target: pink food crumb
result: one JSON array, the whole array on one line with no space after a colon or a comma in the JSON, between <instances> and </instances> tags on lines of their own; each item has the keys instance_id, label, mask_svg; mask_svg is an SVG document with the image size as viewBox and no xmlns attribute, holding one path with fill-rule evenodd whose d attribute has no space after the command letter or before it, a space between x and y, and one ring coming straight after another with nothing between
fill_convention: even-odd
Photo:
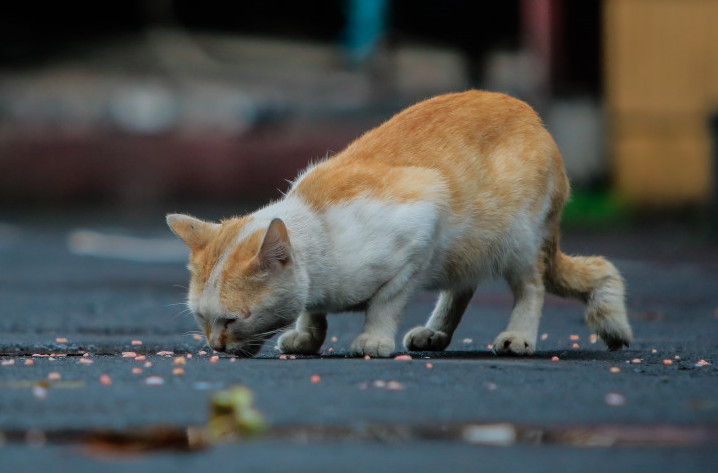
<instances>
[{"instance_id":1,"label":"pink food crumb","mask_svg":"<svg viewBox=\"0 0 718 473\"><path fill-rule=\"evenodd\" d=\"M131 345L136 346L142 345L143 342L140 340L132 340L131 343Z\"/></svg>"},{"instance_id":2,"label":"pink food crumb","mask_svg":"<svg viewBox=\"0 0 718 473\"><path fill-rule=\"evenodd\" d=\"M109 375L105 374L102 374L99 379L101 384L106 386L110 386L112 384L112 380Z\"/></svg>"},{"instance_id":3,"label":"pink food crumb","mask_svg":"<svg viewBox=\"0 0 718 473\"><path fill-rule=\"evenodd\" d=\"M312 383L314 383L315 384L320 382L321 380L320 376L317 374L313 374L310 379Z\"/></svg>"},{"instance_id":4,"label":"pink food crumb","mask_svg":"<svg viewBox=\"0 0 718 473\"><path fill-rule=\"evenodd\" d=\"M411 355L404 354L402 355L397 355L394 359L398 361L410 361L413 359Z\"/></svg>"},{"instance_id":5,"label":"pink food crumb","mask_svg":"<svg viewBox=\"0 0 718 473\"><path fill-rule=\"evenodd\" d=\"M626 401L624 396L618 393L611 392L611 393L606 394L605 398L605 402L609 405L614 406L620 406L624 405Z\"/></svg>"},{"instance_id":6,"label":"pink food crumb","mask_svg":"<svg viewBox=\"0 0 718 473\"><path fill-rule=\"evenodd\" d=\"M67 343L68 341L68 339L64 337L58 337L55 339L57 343Z\"/></svg>"},{"instance_id":7,"label":"pink food crumb","mask_svg":"<svg viewBox=\"0 0 718 473\"><path fill-rule=\"evenodd\" d=\"M160 385L164 384L164 380L162 377L156 376L150 376L145 379L145 384L150 385Z\"/></svg>"},{"instance_id":8,"label":"pink food crumb","mask_svg":"<svg viewBox=\"0 0 718 473\"><path fill-rule=\"evenodd\" d=\"M134 352L122 352L121 356L124 358L136 358L137 356L138 355Z\"/></svg>"},{"instance_id":9,"label":"pink food crumb","mask_svg":"<svg viewBox=\"0 0 718 473\"><path fill-rule=\"evenodd\" d=\"M559 357L557 356L552 356L551 361L555 362L559 361Z\"/></svg>"},{"instance_id":10,"label":"pink food crumb","mask_svg":"<svg viewBox=\"0 0 718 473\"><path fill-rule=\"evenodd\" d=\"M392 380L387 382L386 387L389 390L397 391L399 390L403 390L404 388L403 384L400 382Z\"/></svg>"}]
</instances>

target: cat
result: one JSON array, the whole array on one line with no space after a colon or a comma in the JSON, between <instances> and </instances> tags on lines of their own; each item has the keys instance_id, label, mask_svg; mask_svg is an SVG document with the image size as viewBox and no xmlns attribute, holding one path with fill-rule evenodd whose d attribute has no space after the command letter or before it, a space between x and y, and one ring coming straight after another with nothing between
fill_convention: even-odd
<instances>
[{"instance_id":1,"label":"cat","mask_svg":"<svg viewBox=\"0 0 718 473\"><path fill-rule=\"evenodd\" d=\"M524 355L534 353L545 291L585 302L587 323L612 351L629 345L632 335L625 311L623 278L613 264L602 257L570 257L559 250L559 227L562 210L569 194L569 184L559 150L532 107L522 101L500 93L475 90L438 96L412 106L365 134L335 156L313 165L300 174L283 198L251 214L214 223L179 214L167 215L168 225L191 249L188 303L213 350L253 356L272 335L294 324L278 338L279 347L284 353L311 354L319 352L327 333L327 312L365 310L365 330L349 345L352 356L390 357L395 351L395 338L402 311L418 289L439 290L438 302L425 325L409 330L402 342L408 351L442 351L448 346L478 284L488 278L505 277L515 301L506 330L497 335L492 348L498 355Z\"/></svg>"}]
</instances>

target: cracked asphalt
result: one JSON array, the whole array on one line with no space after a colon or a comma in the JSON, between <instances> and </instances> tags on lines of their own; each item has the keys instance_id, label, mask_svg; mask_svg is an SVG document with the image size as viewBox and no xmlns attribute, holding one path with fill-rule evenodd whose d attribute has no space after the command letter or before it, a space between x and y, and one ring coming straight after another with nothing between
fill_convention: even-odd
<instances>
[{"instance_id":1,"label":"cracked asphalt","mask_svg":"<svg viewBox=\"0 0 718 473\"><path fill-rule=\"evenodd\" d=\"M682 226L666 225L564 232L563 249L572 254L602 254L612 259L627 280L629 313L636 338L629 349L613 353L591 339L580 304L547 296L536 355L524 358L498 358L487 347L506 324L512 301L503 282L490 282L480 288L445 354L412 353L412 360L348 358L346 350L364 323L359 313L330 316L327 341L320 356L280 359L273 339L255 359L217 358L194 334L195 324L182 305L187 279L183 250L164 227L163 210L136 218L121 212L95 213L68 209L62 212L7 212L0 217L0 458L6 471L124 471L128 469L160 471L231 468L255 471L318 471L323 467L347 471L478 471L529 467L535 471L606 471L608 461L614 471L714 471L718 461L718 248L699 232ZM94 432L136 432L160 427L174 431L207 424L210 399L215 391L235 385L248 386L270 429L264 437L195 451L154 448L136 451L90 448L83 438ZM426 320L434 301L433 294L419 294L408 307L400 334Z\"/></svg>"}]
</instances>

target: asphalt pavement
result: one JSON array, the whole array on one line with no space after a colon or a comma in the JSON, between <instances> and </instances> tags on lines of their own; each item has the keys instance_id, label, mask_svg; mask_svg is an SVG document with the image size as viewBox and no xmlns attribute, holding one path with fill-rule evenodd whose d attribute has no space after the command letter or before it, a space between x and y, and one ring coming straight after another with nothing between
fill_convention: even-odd
<instances>
[{"instance_id":1,"label":"asphalt pavement","mask_svg":"<svg viewBox=\"0 0 718 473\"><path fill-rule=\"evenodd\" d=\"M349 342L362 330L360 314L331 315L327 340L320 355L281 359L272 339L254 360L214 354L196 335L197 328L182 304L187 280L184 249L163 226L163 210L137 218L121 213L59 212L10 212L0 217L0 460L3 471L167 471L230 468L239 471L319 471L330 467L338 471L480 471L525 468L535 471L650 471L714 471L718 462L718 248L699 232L676 224L564 232L563 248L569 253L606 255L624 274L629 291L628 305L635 338L629 349L611 353L587 330L581 304L552 297L546 299L537 354L522 358L503 358L492 355L489 345L507 322L512 300L503 282L489 282L479 289L446 353L411 353L412 360L349 358ZM251 438L198 446L186 441L186 430L207 428L213 395L237 385L245 386L254 394L254 407L266 421L267 429ZM409 305L400 333L424 322L434 304L433 294L419 294Z\"/></svg>"}]
</instances>

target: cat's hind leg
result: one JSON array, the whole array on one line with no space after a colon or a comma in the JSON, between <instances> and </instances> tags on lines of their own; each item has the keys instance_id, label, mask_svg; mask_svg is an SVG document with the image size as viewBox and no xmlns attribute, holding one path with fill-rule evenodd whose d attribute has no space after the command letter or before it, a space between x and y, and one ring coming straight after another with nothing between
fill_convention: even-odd
<instances>
[{"instance_id":1,"label":"cat's hind leg","mask_svg":"<svg viewBox=\"0 0 718 473\"><path fill-rule=\"evenodd\" d=\"M419 326L412 329L406 334L403 340L404 347L410 351L442 351L450 344L453 334L459 323L474 293L474 288L442 291L431 315L425 326Z\"/></svg>"},{"instance_id":2,"label":"cat's hind leg","mask_svg":"<svg viewBox=\"0 0 718 473\"><path fill-rule=\"evenodd\" d=\"M305 311L300 315L295 324L295 328L284 332L278 339L278 344L282 353L299 354L314 354L318 353L325 339L327 330L327 325L326 314L313 314Z\"/></svg>"},{"instance_id":3,"label":"cat's hind leg","mask_svg":"<svg viewBox=\"0 0 718 473\"><path fill-rule=\"evenodd\" d=\"M493 350L497 355L524 355L533 354L535 350L539 323L543 304L544 292L544 285L541 271L538 264L527 273L520 271L511 271L506 277L514 297L514 305L507 329L496 337Z\"/></svg>"}]
</instances>

